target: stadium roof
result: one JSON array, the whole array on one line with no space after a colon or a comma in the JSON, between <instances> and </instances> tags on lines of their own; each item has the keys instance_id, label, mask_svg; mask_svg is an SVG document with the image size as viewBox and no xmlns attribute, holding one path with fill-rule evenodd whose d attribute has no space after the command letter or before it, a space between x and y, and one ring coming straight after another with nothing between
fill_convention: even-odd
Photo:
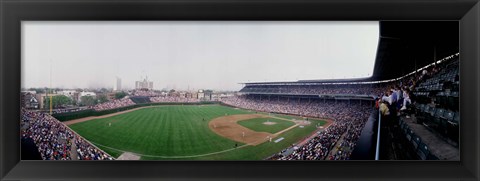
<instances>
[{"instance_id":1,"label":"stadium roof","mask_svg":"<svg viewBox=\"0 0 480 181\"><path fill-rule=\"evenodd\" d=\"M386 80L400 77L443 58L459 52L459 21L384 21L380 23L380 40L377 53L373 75L370 79L374 81L379 80Z\"/></svg>"},{"instance_id":2,"label":"stadium roof","mask_svg":"<svg viewBox=\"0 0 480 181\"><path fill-rule=\"evenodd\" d=\"M459 21L380 21L380 28L379 43L373 73L371 77L366 78L344 79L332 79L304 80L285 82L264 82L244 83L249 85L258 84L299 83L319 83L342 82L377 81L393 79L401 77L418 69L443 58L459 52Z\"/></svg>"},{"instance_id":3,"label":"stadium roof","mask_svg":"<svg viewBox=\"0 0 480 181\"><path fill-rule=\"evenodd\" d=\"M246 84L252 85L259 84L286 84L305 83L334 83L349 82L353 82L366 81L370 79L368 78L353 78L349 79L327 79L309 80L305 80L291 81L287 81L269 82L247 82L243 84Z\"/></svg>"}]
</instances>

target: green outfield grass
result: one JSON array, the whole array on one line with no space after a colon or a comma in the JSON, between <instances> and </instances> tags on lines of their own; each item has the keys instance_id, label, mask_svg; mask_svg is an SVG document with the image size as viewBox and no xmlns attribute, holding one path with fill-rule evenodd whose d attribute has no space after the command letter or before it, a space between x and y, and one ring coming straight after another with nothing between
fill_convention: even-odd
<instances>
[{"instance_id":1,"label":"green outfield grass","mask_svg":"<svg viewBox=\"0 0 480 181\"><path fill-rule=\"evenodd\" d=\"M280 135L280 137L286 138L278 143L270 142L255 146L247 146L234 149L234 145L242 146L243 144L220 136L210 130L207 123L214 118L223 116L226 114L230 115L239 114L253 114L250 111L217 105L169 105L146 108L102 119L97 119L70 125L72 129L108 153L115 157L119 156L125 151L142 154L141 159L148 160L257 160L265 158L308 136L316 129L314 125L325 123L321 120L311 120L312 124L303 128L297 127ZM272 119L271 121L280 121L282 126L290 121ZM289 119L294 117L287 116Z\"/></svg>"},{"instance_id":2,"label":"green outfield grass","mask_svg":"<svg viewBox=\"0 0 480 181\"><path fill-rule=\"evenodd\" d=\"M237 122L239 124L245 127L255 131L260 132L276 133L289 127L294 125L295 123L291 121L281 120L282 119L268 118L253 118L255 119L244 120ZM268 122L266 121L277 123L272 125L268 125L264 124L264 122Z\"/></svg>"}]
</instances>

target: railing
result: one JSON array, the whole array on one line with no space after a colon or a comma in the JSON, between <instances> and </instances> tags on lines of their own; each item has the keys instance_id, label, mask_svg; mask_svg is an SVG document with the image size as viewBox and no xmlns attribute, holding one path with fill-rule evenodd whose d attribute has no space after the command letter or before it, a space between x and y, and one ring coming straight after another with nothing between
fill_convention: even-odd
<instances>
[{"instance_id":1,"label":"railing","mask_svg":"<svg viewBox=\"0 0 480 181\"><path fill-rule=\"evenodd\" d=\"M375 156L375 160L379 160L379 156L380 142L380 138L381 122L381 112L379 108L378 124L377 135L376 153Z\"/></svg>"}]
</instances>

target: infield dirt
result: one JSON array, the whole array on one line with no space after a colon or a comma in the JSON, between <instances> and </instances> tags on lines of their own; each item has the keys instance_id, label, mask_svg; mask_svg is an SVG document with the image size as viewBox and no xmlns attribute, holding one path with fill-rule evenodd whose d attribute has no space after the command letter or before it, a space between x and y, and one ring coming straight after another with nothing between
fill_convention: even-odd
<instances>
[{"instance_id":1,"label":"infield dirt","mask_svg":"<svg viewBox=\"0 0 480 181\"><path fill-rule=\"evenodd\" d=\"M244 114L242 115L232 115L219 117L214 119L209 122L209 127L212 131L221 136L239 142L254 146L262 143L269 140L270 137L274 138L284 132L294 128L300 124L296 124L281 131L274 134L266 132L257 132L242 126L237 123L239 121L251 119L256 118L271 118L271 116L264 115L260 114ZM292 121L287 119L275 117L276 119L280 119L290 121Z\"/></svg>"}]
</instances>

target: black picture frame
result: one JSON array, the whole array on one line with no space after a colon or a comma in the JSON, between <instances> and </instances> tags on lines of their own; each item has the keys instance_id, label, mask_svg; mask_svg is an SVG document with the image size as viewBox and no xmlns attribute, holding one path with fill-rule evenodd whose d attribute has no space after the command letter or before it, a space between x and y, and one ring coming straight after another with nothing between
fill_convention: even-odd
<instances>
[{"instance_id":1,"label":"black picture frame","mask_svg":"<svg viewBox=\"0 0 480 181\"><path fill-rule=\"evenodd\" d=\"M138 1L128 0L111 1L103 0L0 0L0 47L0 159L0 179L5 180L67 179L78 180L105 179L116 180L120 179L135 180L147 179L190 180L196 179L205 180L244 180L248 179L283 180L404 180L479 180L479 98L479 82L480 18L480 5L477 0L438 0L434 1L416 0L393 0L389 1L375 0L315 0L247 0L243 1L233 0L142 0ZM460 161L324 161L316 162L294 161L279 162L273 161L20 161L19 125L20 100L21 20L60 20L64 21L89 20L263 20L454 20L460 21L460 76L462 81L460 90L461 118Z\"/></svg>"}]
</instances>

